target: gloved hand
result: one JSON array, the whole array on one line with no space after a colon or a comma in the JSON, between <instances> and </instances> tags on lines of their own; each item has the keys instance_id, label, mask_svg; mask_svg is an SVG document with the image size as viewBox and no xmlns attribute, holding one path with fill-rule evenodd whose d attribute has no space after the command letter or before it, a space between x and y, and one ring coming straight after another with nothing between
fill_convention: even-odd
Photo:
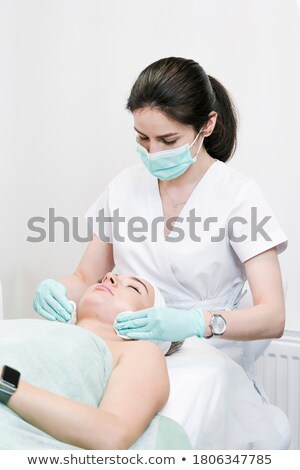
<instances>
[{"instance_id":1,"label":"gloved hand","mask_svg":"<svg viewBox=\"0 0 300 470\"><path fill-rule=\"evenodd\" d=\"M192 336L204 337L206 326L202 310L199 308L195 308L188 310L181 310L168 307L152 307L135 312L122 313L117 316L113 327L121 334L133 339L168 341L180 341Z\"/></svg>"},{"instance_id":2,"label":"gloved hand","mask_svg":"<svg viewBox=\"0 0 300 470\"><path fill-rule=\"evenodd\" d=\"M74 306L68 301L66 294L67 288L62 284L52 279L46 279L37 286L36 293L33 302L33 307L36 312L48 320L55 320L67 323L71 318Z\"/></svg>"}]
</instances>

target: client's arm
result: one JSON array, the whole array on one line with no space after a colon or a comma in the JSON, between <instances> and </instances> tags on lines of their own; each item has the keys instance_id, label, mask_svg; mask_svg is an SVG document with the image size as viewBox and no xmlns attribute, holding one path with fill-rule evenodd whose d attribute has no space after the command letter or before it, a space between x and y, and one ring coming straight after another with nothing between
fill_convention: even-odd
<instances>
[{"instance_id":1,"label":"client's arm","mask_svg":"<svg viewBox=\"0 0 300 470\"><path fill-rule=\"evenodd\" d=\"M169 385L167 369L165 359L158 347L150 343L140 342L128 344L125 354L122 354L110 377L99 407L95 408L44 390L27 383L21 379L17 390L9 401L7 406L31 424L59 440L84 449L128 449L137 439L141 435L152 419L162 408L166 404L169 394Z\"/></svg>"}]
</instances>

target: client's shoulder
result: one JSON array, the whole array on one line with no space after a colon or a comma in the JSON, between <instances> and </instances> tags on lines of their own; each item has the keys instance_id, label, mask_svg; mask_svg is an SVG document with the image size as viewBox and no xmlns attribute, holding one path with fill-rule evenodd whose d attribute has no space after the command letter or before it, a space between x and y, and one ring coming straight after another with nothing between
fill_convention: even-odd
<instances>
[{"instance_id":1,"label":"client's shoulder","mask_svg":"<svg viewBox=\"0 0 300 470\"><path fill-rule=\"evenodd\" d=\"M126 341L122 343L120 350L120 355L119 359L125 362L129 362L132 364L141 364L149 366L153 365L153 366L161 364L164 365L165 363L165 359L164 355L158 346L149 341L137 340L139 341Z\"/></svg>"},{"instance_id":2,"label":"client's shoulder","mask_svg":"<svg viewBox=\"0 0 300 470\"><path fill-rule=\"evenodd\" d=\"M149 341L137 340L139 341L108 342L108 345L113 355L115 366L121 362L129 362L132 364L137 363L149 364L153 363L154 364L165 363L165 357L161 350L158 346L153 343Z\"/></svg>"},{"instance_id":3,"label":"client's shoulder","mask_svg":"<svg viewBox=\"0 0 300 470\"><path fill-rule=\"evenodd\" d=\"M146 387L150 383L159 388L163 397L167 397L169 393L169 382L167 364L164 354L158 346L149 341L138 340L138 341L123 342L124 349L122 354L119 365L123 365L126 370L131 369L135 374L138 373L140 377L140 380L144 381ZM157 389L155 393L159 393Z\"/></svg>"}]
</instances>

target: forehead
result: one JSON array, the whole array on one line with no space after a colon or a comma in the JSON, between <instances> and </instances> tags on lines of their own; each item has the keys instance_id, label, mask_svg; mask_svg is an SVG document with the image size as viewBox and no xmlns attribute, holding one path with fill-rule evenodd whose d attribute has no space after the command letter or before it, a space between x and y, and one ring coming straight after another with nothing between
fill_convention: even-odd
<instances>
[{"instance_id":1,"label":"forehead","mask_svg":"<svg viewBox=\"0 0 300 470\"><path fill-rule=\"evenodd\" d=\"M150 282L145 279L141 277L138 277L147 287L148 288L149 296L153 302L154 304L155 295L155 291L153 286Z\"/></svg>"},{"instance_id":2,"label":"forehead","mask_svg":"<svg viewBox=\"0 0 300 470\"><path fill-rule=\"evenodd\" d=\"M169 117L160 110L147 107L137 110L133 112L133 117L135 126L139 131L144 132L150 132L150 131L154 134L162 134L162 131L171 132L179 132L185 130L190 127L175 120Z\"/></svg>"},{"instance_id":3,"label":"forehead","mask_svg":"<svg viewBox=\"0 0 300 470\"><path fill-rule=\"evenodd\" d=\"M116 274L117 277L123 279L128 283L129 282L134 282L141 286L142 287L139 281L139 280L144 284L145 284L148 290L148 293L146 293L146 290L143 286L142 290L149 299L154 302L155 297L155 293L153 285L147 280L142 277L137 275L133 276L130 274L121 274L123 275Z\"/></svg>"}]
</instances>

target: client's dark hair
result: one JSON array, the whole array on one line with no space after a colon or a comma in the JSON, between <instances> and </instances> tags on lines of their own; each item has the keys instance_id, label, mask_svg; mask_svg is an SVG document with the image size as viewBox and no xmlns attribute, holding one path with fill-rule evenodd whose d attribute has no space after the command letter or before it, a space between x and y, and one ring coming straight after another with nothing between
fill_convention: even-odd
<instances>
[{"instance_id":1,"label":"client's dark hair","mask_svg":"<svg viewBox=\"0 0 300 470\"><path fill-rule=\"evenodd\" d=\"M165 355L166 356L172 355L174 353L179 350L182 346L184 342L185 341L174 341L176 342L172 342L170 347L168 351Z\"/></svg>"}]
</instances>

